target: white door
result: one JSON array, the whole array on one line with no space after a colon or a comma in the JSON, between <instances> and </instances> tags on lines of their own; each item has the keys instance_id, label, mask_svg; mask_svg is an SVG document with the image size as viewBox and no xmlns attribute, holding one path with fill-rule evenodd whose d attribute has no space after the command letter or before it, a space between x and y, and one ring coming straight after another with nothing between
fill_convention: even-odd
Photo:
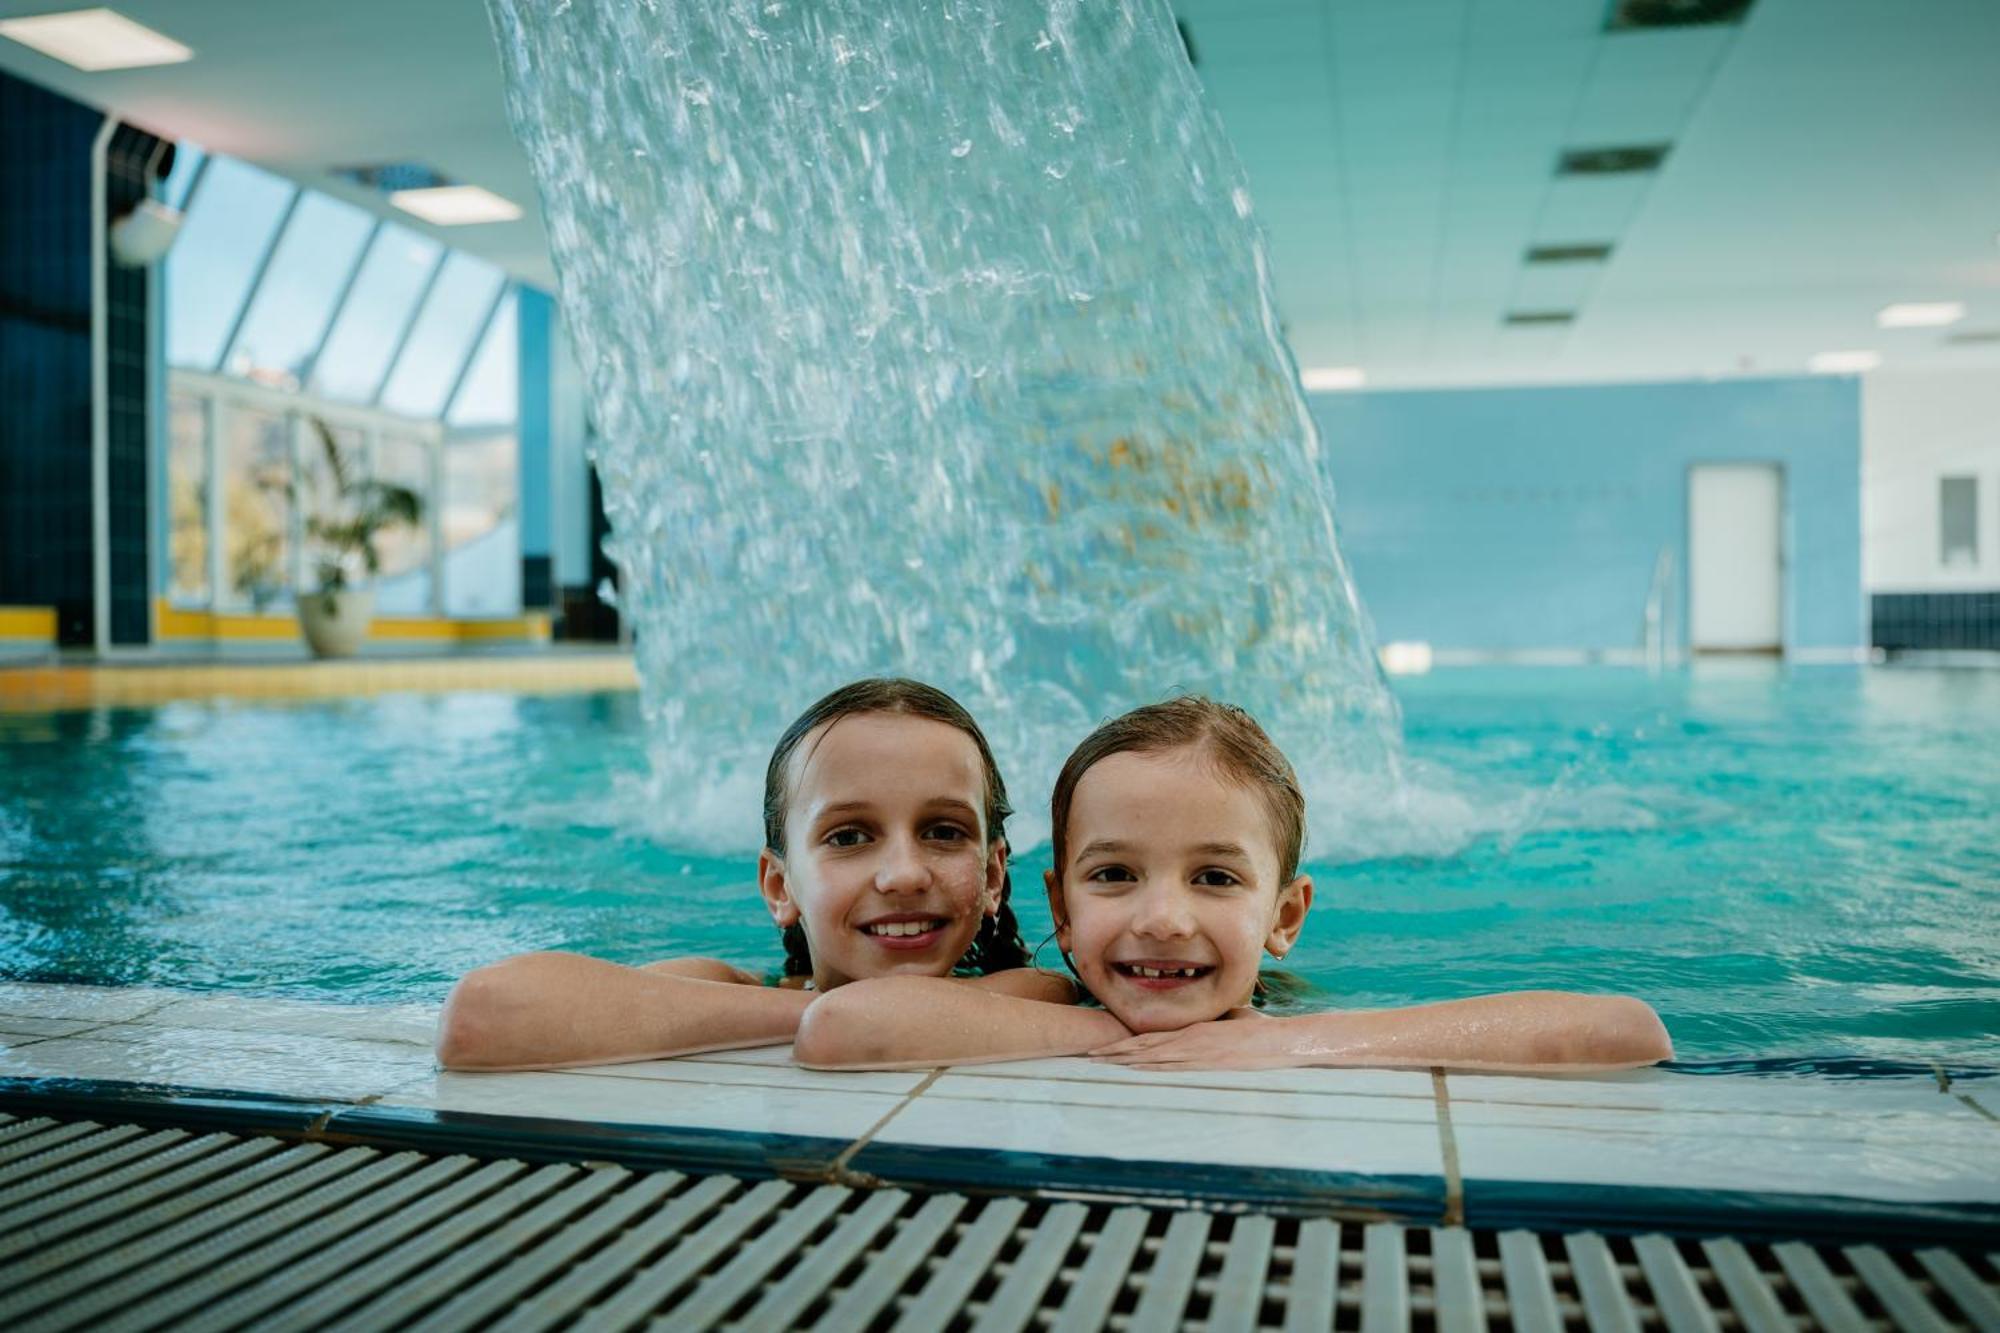
<instances>
[{"instance_id":1,"label":"white door","mask_svg":"<svg viewBox=\"0 0 2000 1333\"><path fill-rule=\"evenodd\" d=\"M1690 472L1689 509L1689 551L1690 645L1696 651L1779 652L1782 644L1782 479L1778 466L1770 464L1697 465Z\"/></svg>"}]
</instances>

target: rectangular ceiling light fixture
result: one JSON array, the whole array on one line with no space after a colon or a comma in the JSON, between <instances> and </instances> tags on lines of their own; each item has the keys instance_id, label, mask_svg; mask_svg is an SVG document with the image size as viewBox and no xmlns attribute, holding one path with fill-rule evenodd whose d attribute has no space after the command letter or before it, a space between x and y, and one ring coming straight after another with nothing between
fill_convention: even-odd
<instances>
[{"instance_id":1,"label":"rectangular ceiling light fixture","mask_svg":"<svg viewBox=\"0 0 2000 1333\"><path fill-rule=\"evenodd\" d=\"M1509 311L1503 317L1504 325L1521 327L1565 325L1574 321L1576 311L1563 311L1547 310L1545 311Z\"/></svg>"},{"instance_id":2,"label":"rectangular ceiling light fixture","mask_svg":"<svg viewBox=\"0 0 2000 1333\"><path fill-rule=\"evenodd\" d=\"M1577 243L1532 246L1526 251L1525 262L1531 264L1553 264L1583 262L1600 262L1608 259L1614 247L1609 243Z\"/></svg>"},{"instance_id":3,"label":"rectangular ceiling light fixture","mask_svg":"<svg viewBox=\"0 0 2000 1333\"><path fill-rule=\"evenodd\" d=\"M1362 368L1350 366L1335 367L1315 367L1303 369L1300 376L1302 388L1310 392L1319 392L1349 390L1363 387L1366 383L1366 374Z\"/></svg>"},{"instance_id":4,"label":"rectangular ceiling light fixture","mask_svg":"<svg viewBox=\"0 0 2000 1333\"><path fill-rule=\"evenodd\" d=\"M478 186L455 185L393 191L388 197L391 204L436 225L450 226L510 221L520 218L523 210L512 202Z\"/></svg>"},{"instance_id":5,"label":"rectangular ceiling light fixture","mask_svg":"<svg viewBox=\"0 0 2000 1333\"><path fill-rule=\"evenodd\" d=\"M1893 328L1934 327L1953 324L1965 316L1965 306L1959 302L1912 302L1892 304L1884 307L1877 314L1878 328Z\"/></svg>"},{"instance_id":6,"label":"rectangular ceiling light fixture","mask_svg":"<svg viewBox=\"0 0 2000 1333\"><path fill-rule=\"evenodd\" d=\"M1881 354L1871 350L1843 350L1818 353L1809 358L1808 368L1811 373L1822 375L1845 374L1857 374L1876 369L1881 363Z\"/></svg>"},{"instance_id":7,"label":"rectangular ceiling light fixture","mask_svg":"<svg viewBox=\"0 0 2000 1333\"><path fill-rule=\"evenodd\" d=\"M1613 0L1605 25L1607 31L1688 27L1740 22L1750 8L1753 0Z\"/></svg>"},{"instance_id":8,"label":"rectangular ceiling light fixture","mask_svg":"<svg viewBox=\"0 0 2000 1333\"><path fill-rule=\"evenodd\" d=\"M1593 147L1562 150L1557 167L1557 175L1607 175L1651 171L1658 169L1671 149L1671 143Z\"/></svg>"},{"instance_id":9,"label":"rectangular ceiling light fixture","mask_svg":"<svg viewBox=\"0 0 2000 1333\"><path fill-rule=\"evenodd\" d=\"M193 58L194 50L105 7L0 20L0 35L87 72L127 69L185 62Z\"/></svg>"}]
</instances>

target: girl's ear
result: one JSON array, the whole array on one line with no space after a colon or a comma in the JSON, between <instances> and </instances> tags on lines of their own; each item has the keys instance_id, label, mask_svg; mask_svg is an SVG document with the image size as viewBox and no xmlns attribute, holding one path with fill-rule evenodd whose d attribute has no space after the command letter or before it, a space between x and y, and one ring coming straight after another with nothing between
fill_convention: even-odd
<instances>
[{"instance_id":1,"label":"girl's ear","mask_svg":"<svg viewBox=\"0 0 2000 1333\"><path fill-rule=\"evenodd\" d=\"M797 923L800 918L800 909L790 894L784 864L776 854L767 848L760 851L758 863L758 887L773 921L782 929Z\"/></svg>"},{"instance_id":2,"label":"girl's ear","mask_svg":"<svg viewBox=\"0 0 2000 1333\"><path fill-rule=\"evenodd\" d=\"M1301 875L1279 891L1276 912L1265 943L1266 950L1277 958L1282 958L1290 951L1302 929L1309 911L1313 895L1313 885L1309 876Z\"/></svg>"},{"instance_id":3,"label":"girl's ear","mask_svg":"<svg viewBox=\"0 0 2000 1333\"><path fill-rule=\"evenodd\" d=\"M1070 929L1062 896L1060 883L1053 869L1044 871L1044 885L1059 946L1066 951L1069 947Z\"/></svg>"},{"instance_id":4,"label":"girl's ear","mask_svg":"<svg viewBox=\"0 0 2000 1333\"><path fill-rule=\"evenodd\" d=\"M1006 885L1009 850L1006 840L997 838L989 850L985 871L985 880L982 896L982 911L986 917L997 918L1002 904L1002 896Z\"/></svg>"}]
</instances>

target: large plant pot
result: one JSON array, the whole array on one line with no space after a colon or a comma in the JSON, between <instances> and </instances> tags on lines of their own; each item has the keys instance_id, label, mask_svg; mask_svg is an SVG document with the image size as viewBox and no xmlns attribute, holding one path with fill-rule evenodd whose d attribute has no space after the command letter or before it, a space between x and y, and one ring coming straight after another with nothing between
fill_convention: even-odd
<instances>
[{"instance_id":1,"label":"large plant pot","mask_svg":"<svg viewBox=\"0 0 2000 1333\"><path fill-rule=\"evenodd\" d=\"M367 637L375 606L375 594L372 588L314 592L302 595L298 602L298 613L304 637L315 655L324 658L348 657L355 654Z\"/></svg>"}]
</instances>

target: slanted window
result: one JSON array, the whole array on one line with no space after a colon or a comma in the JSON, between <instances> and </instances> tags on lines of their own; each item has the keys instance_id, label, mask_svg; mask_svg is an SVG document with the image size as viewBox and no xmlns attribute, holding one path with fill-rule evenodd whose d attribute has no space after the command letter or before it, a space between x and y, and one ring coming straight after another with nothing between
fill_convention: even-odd
<instances>
[{"instance_id":1,"label":"slanted window","mask_svg":"<svg viewBox=\"0 0 2000 1333\"><path fill-rule=\"evenodd\" d=\"M308 390L333 398L358 403L372 403L414 309L445 249L436 241L391 223L381 228L363 260L362 267L330 333L324 350L312 371Z\"/></svg>"},{"instance_id":2,"label":"slanted window","mask_svg":"<svg viewBox=\"0 0 2000 1333\"><path fill-rule=\"evenodd\" d=\"M267 271L252 298L238 335L226 358L225 369L231 375L290 390L298 390L309 368L308 363L334 313L334 305L372 229L372 218L358 208L315 192L303 195L274 251Z\"/></svg>"},{"instance_id":3,"label":"slanted window","mask_svg":"<svg viewBox=\"0 0 2000 1333\"><path fill-rule=\"evenodd\" d=\"M217 157L211 160L191 201L185 222L167 258L167 356L171 365L206 371L215 368L279 223L298 192L293 184L233 158Z\"/></svg>"}]
</instances>

